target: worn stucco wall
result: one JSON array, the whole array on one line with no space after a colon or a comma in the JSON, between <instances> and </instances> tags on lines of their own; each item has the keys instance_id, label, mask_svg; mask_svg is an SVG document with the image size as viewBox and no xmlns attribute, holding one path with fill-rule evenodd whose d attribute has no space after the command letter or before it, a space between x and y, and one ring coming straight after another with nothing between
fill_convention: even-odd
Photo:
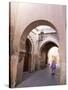
<instances>
[{"instance_id":1,"label":"worn stucco wall","mask_svg":"<svg viewBox=\"0 0 68 90\"><path fill-rule=\"evenodd\" d=\"M13 25L14 35L13 33L14 37L13 42L13 48L15 49L15 53L16 51L19 52L21 48L20 47L20 41L22 33L25 32L24 35L23 43L23 47L22 50L25 54L24 43L25 43L24 39L25 40L27 35L28 35L31 30L24 31L27 26L31 23L38 20L46 20L50 22L54 25L55 25L59 38L59 48L61 63L60 61L61 66L60 75L60 81L63 85L65 82L65 78L66 80L65 76L66 70L65 68L66 64L66 59L65 61L66 57L65 51L66 41L65 39L66 35L66 20L65 22L66 18L65 20L66 12L66 7L62 5L51 5L47 4L49 5L44 4L40 4L26 3L16 3L12 2L11 5L11 19L10 17L11 21L11 29ZM22 68L23 62L22 65L20 64L21 66L20 67L21 70L20 70L18 70L17 67L17 65L13 65L12 68L12 69L16 70L17 69L17 70L17 73L12 71L12 73L16 73L15 74L19 73L20 73L20 79L22 79L23 73L21 73L19 72L23 72L21 71L22 69L23 71L23 66ZM15 63L17 63L17 60L15 60ZM16 78L14 75L13 77L16 79ZM13 60L10 61L13 62Z\"/></svg>"}]
</instances>

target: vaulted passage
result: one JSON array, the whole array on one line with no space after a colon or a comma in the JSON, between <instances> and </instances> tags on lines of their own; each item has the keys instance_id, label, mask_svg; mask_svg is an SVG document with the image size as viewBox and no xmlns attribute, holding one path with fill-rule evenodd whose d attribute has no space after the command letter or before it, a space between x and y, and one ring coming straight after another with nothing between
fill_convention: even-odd
<instances>
[{"instance_id":1,"label":"vaulted passage","mask_svg":"<svg viewBox=\"0 0 68 90\"><path fill-rule=\"evenodd\" d=\"M17 3L13 2L9 4L10 8L10 20L9 24L10 28L9 27L10 31L9 30L10 34L10 63L10 83L9 81L10 87L14 87L20 84L21 82L25 84L20 85L23 87L26 86L37 86L50 85L65 84L66 76L65 77L66 73L65 68L66 64L65 57L65 45L66 41L65 39L66 33L65 35L66 24L65 19L66 14L65 13L66 11L65 6L59 5L48 5L42 4L24 3ZM60 66L57 70L58 71L55 76L56 76L56 79L54 77L54 81L53 78L51 76L50 65L53 59L55 59L57 62L57 58L56 52L57 50L59 59L60 62L58 62ZM36 13L34 12L36 9ZM59 78L57 79L57 76ZM54 50L56 49L56 51Z\"/></svg>"},{"instance_id":2,"label":"vaulted passage","mask_svg":"<svg viewBox=\"0 0 68 90\"><path fill-rule=\"evenodd\" d=\"M42 45L41 50L41 68L45 68L48 64L48 53L51 48L56 46L57 47L58 47L55 43L50 41L51 42L47 42L43 44L45 45Z\"/></svg>"}]
</instances>

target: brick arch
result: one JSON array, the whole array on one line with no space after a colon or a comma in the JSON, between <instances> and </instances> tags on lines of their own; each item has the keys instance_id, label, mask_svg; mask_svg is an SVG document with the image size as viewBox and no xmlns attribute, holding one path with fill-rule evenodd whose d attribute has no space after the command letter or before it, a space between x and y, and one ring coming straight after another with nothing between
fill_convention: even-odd
<instances>
[{"instance_id":1,"label":"brick arch","mask_svg":"<svg viewBox=\"0 0 68 90\"><path fill-rule=\"evenodd\" d=\"M51 21L45 20L37 20L33 22L28 25L24 30L21 36L20 41L20 47L21 49L25 49L24 45L27 37L30 32L35 28L38 26L42 25L46 25L49 26L55 30L56 30L56 33L58 33L56 28L55 25L50 22ZM22 42L23 40L23 44Z\"/></svg>"}]
</instances>

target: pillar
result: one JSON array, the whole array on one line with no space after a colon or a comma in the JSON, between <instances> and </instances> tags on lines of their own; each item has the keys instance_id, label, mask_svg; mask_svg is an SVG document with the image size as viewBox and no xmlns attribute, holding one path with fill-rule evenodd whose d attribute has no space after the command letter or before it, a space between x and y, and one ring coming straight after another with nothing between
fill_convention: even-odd
<instances>
[{"instance_id":1,"label":"pillar","mask_svg":"<svg viewBox=\"0 0 68 90\"><path fill-rule=\"evenodd\" d=\"M63 84L61 85L66 84L66 56L65 49L65 45L61 45L59 49L60 55L60 84Z\"/></svg>"},{"instance_id":2,"label":"pillar","mask_svg":"<svg viewBox=\"0 0 68 90\"><path fill-rule=\"evenodd\" d=\"M34 72L35 70L35 57L33 52L31 52L31 72Z\"/></svg>"},{"instance_id":3,"label":"pillar","mask_svg":"<svg viewBox=\"0 0 68 90\"><path fill-rule=\"evenodd\" d=\"M25 50L23 50L19 52L19 59L17 69L17 74L16 81L16 85L22 82L23 78L23 73L24 61L25 54Z\"/></svg>"},{"instance_id":4,"label":"pillar","mask_svg":"<svg viewBox=\"0 0 68 90\"><path fill-rule=\"evenodd\" d=\"M59 48L60 60L60 84L66 84L66 30L65 26L66 28L65 23L63 23L62 26L63 26L61 30L60 29L59 38L60 36Z\"/></svg>"},{"instance_id":5,"label":"pillar","mask_svg":"<svg viewBox=\"0 0 68 90\"><path fill-rule=\"evenodd\" d=\"M18 57L18 52L14 52L14 53L15 54L11 55L10 64L10 72L11 76L10 74L11 84L10 82L11 85L9 86L13 88L14 86L15 88L16 83L16 79L17 71Z\"/></svg>"}]
</instances>

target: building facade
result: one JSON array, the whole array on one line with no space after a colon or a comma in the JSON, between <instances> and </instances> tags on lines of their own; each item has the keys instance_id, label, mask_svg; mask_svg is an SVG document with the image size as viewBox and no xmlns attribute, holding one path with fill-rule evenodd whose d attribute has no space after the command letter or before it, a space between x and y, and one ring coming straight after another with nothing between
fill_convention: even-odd
<instances>
[{"instance_id":1,"label":"building facade","mask_svg":"<svg viewBox=\"0 0 68 90\"><path fill-rule=\"evenodd\" d=\"M59 48L59 55L60 61L59 59L60 67L60 73L59 80L60 84L65 84L66 82L66 6L62 5L54 5L44 4L26 3L20 3L12 2L10 3L9 4L9 24L10 42L10 66L9 64L10 70L10 87L14 87L21 82L23 77L23 73L26 71L31 72L35 72L36 70L40 70L41 68L45 68L47 66L48 62L48 58L47 56L49 49L55 46ZM41 29L39 28L43 26L44 28L46 25L47 29L43 30L43 28ZM47 31L49 32L46 32Z\"/></svg>"}]
</instances>

